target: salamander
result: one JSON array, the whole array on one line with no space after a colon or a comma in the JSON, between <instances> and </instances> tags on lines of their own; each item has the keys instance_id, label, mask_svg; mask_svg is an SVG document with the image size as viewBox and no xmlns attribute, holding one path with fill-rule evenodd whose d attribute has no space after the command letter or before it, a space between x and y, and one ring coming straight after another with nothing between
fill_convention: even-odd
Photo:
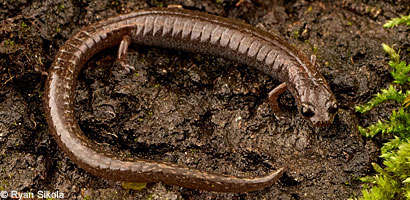
<instances>
[{"instance_id":1,"label":"salamander","mask_svg":"<svg viewBox=\"0 0 410 200\"><path fill-rule=\"evenodd\" d=\"M323 126L331 124L337 110L337 102L327 82L315 67L314 59L310 60L302 53L287 42L274 35L241 22L208 14L180 9L164 9L156 8L136 11L104 20L82 28L61 46L51 66L46 83L44 99L46 119L51 133L59 147L66 153L73 162L92 174L108 179L131 182L160 182L194 189L224 192L245 192L259 190L271 185L279 179L285 171L285 167L281 168L262 176L250 177L238 177L197 170L171 163L134 158L121 158L98 151L94 143L86 137L78 124L74 114L74 101L76 81L79 73L84 64L94 55L104 49L119 45L118 58L121 65L128 71L134 68L127 63L126 55L129 44L145 45L179 50L226 58L255 68L283 82L269 94L270 104L275 114L280 111L276 98L287 89L294 96L300 114L315 126Z\"/></svg>"}]
</instances>

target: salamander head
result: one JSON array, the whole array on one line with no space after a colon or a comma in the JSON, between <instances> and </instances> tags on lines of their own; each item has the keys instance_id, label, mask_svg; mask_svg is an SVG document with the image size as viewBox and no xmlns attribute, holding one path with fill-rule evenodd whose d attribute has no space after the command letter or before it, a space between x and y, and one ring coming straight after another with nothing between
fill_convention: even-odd
<instances>
[{"instance_id":1,"label":"salamander head","mask_svg":"<svg viewBox=\"0 0 410 200\"><path fill-rule=\"evenodd\" d=\"M305 119L309 121L315 126L326 126L331 124L338 109L337 102L329 86L323 77L320 74L319 77L313 78L309 78L302 80L300 86L299 84L299 89L296 89L296 92L300 98L296 98L298 109L300 113Z\"/></svg>"}]
</instances>

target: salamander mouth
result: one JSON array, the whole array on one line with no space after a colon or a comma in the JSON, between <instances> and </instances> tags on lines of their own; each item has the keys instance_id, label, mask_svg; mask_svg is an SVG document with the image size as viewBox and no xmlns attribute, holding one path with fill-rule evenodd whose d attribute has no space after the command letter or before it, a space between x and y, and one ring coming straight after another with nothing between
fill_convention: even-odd
<instances>
[{"instance_id":1,"label":"salamander mouth","mask_svg":"<svg viewBox=\"0 0 410 200\"><path fill-rule=\"evenodd\" d=\"M316 127L325 127L330 125L331 123L331 121L319 121L315 123L312 124Z\"/></svg>"},{"instance_id":2,"label":"salamander mouth","mask_svg":"<svg viewBox=\"0 0 410 200\"><path fill-rule=\"evenodd\" d=\"M335 116L336 115L329 115L331 116L327 119L323 120L312 120L312 118L310 119L310 123L311 122L313 126L318 127L325 127L331 125L333 123Z\"/></svg>"}]
</instances>

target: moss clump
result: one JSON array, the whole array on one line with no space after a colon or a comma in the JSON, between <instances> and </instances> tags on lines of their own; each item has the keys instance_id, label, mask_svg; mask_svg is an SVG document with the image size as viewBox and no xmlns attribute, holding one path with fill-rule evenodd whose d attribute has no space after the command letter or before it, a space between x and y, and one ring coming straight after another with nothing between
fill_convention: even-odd
<instances>
[{"instance_id":1,"label":"moss clump","mask_svg":"<svg viewBox=\"0 0 410 200\"><path fill-rule=\"evenodd\" d=\"M374 107L387 101L392 100L399 104L399 108L392 113L389 120L384 121L380 121L365 128L360 126L358 128L362 135L370 138L380 133L394 135L394 139L389 140L381 149L381 156L384 166L380 166L376 163L372 163L373 167L376 172L376 175L360 178L364 183L362 192L363 196L358 199L371 200L387 200L410 199L410 114L408 105L410 104L410 89L403 92L400 88L407 85L410 81L410 64L400 60L399 54L392 48L383 43L383 48L390 56L389 64L392 68L391 74L394 79L393 84L390 84L388 88L384 89L368 102L361 106L356 106L356 112L365 113ZM405 23L410 27L410 15L393 19L383 26L387 28L393 27L401 23Z\"/></svg>"},{"instance_id":2,"label":"moss clump","mask_svg":"<svg viewBox=\"0 0 410 200\"><path fill-rule=\"evenodd\" d=\"M122 185L123 188L126 189L137 190L137 191L141 190L145 188L147 183L141 183L127 182L123 182Z\"/></svg>"}]
</instances>

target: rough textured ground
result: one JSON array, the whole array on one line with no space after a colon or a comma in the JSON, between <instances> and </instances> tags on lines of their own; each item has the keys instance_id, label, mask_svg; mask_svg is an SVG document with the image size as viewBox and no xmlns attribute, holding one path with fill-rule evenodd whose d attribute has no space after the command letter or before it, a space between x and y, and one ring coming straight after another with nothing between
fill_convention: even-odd
<instances>
[{"instance_id":1,"label":"rough textured ground","mask_svg":"<svg viewBox=\"0 0 410 200\"><path fill-rule=\"evenodd\" d=\"M361 137L356 128L358 124L365 125L389 115L391 108L381 107L365 116L354 113L354 105L365 102L377 91L391 81L386 55L381 48L382 41L401 50L404 57L410 47L409 28L402 26L388 31L381 26L387 19L410 13L409 0L383 1L372 0L336 2L330 1L244 1L236 6L237 1L118 1L60 0L52 1L0 0L0 190L15 190L23 192L43 190L63 192L67 199L344 199L360 194L360 183L356 178L372 173L370 162L377 162L378 147L382 141L367 141ZM80 125L89 138L97 142L108 151L120 151L127 155L172 162L204 170L234 175L260 175L283 166L287 167L287 172L279 182L261 191L237 194L226 194L198 191L159 183L151 184L141 191L123 189L121 183L102 179L89 174L74 164L58 147L48 132L42 108L42 97L47 71L57 50L77 28L108 17L142 8L172 5L181 5L187 9L196 10L243 21L278 35L287 40L308 55L317 54L320 70L331 86L340 104L340 109L334 123L326 128L313 128L296 113L293 97L288 93L281 97L281 105L289 117L280 121L275 119L266 101L267 93L280 83L255 70L223 59L148 47L131 46L129 58L137 70L130 74L124 74L115 58L117 48L105 50L90 60L78 79L76 102L76 115Z\"/></svg>"}]
</instances>

